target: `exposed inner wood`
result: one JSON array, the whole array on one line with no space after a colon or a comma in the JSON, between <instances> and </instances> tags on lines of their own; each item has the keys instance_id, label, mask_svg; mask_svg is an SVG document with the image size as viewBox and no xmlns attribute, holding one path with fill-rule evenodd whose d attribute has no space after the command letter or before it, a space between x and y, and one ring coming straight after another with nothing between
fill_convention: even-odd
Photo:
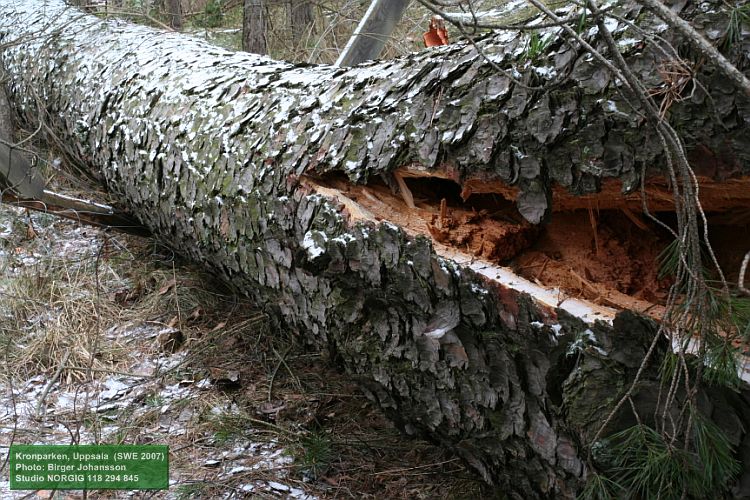
<instances>
[{"instance_id":1,"label":"exposed inner wood","mask_svg":"<svg viewBox=\"0 0 750 500\"><path fill-rule=\"evenodd\" d=\"M600 193L585 195L573 195L565 188L555 185L553 189L553 211L564 211L593 208L600 210L618 209L638 213L644 211L640 189L628 194L623 194L621 182L614 178L606 178L602 181ZM440 178L453 181L461 186L461 196L464 201L477 194L498 194L509 200L515 200L519 193L517 186L509 186L501 181L485 179L478 177L460 180L458 172L446 167L436 170L429 171L416 164L398 168L395 174L400 178ZM707 176L698 176L701 203L706 212L723 212L731 209L750 206L750 177L745 177L718 181ZM672 211L674 207L672 190L664 177L651 177L644 183L649 212Z\"/></svg>"},{"instance_id":2,"label":"exposed inner wood","mask_svg":"<svg viewBox=\"0 0 750 500\"><path fill-rule=\"evenodd\" d=\"M551 293L555 298L546 301L553 308L568 300L584 300L606 317L615 309L629 309L660 318L671 280L659 276L659 255L671 241L667 232L648 218L637 208L641 203L619 194L621 203L613 202L611 191L585 197L581 208L555 212L547 225L534 226L524 221L517 213L514 203L497 192L474 192L466 198L466 186L461 187L444 175L429 177L402 170L391 187L380 181L371 181L366 185L352 184L345 176L327 175L323 178L304 176L303 181L311 190L338 200L353 220L389 221L403 228L411 234L431 237L438 254L464 264L480 264L483 274L507 281L524 281L538 292ZM742 184L739 180L726 186L730 196L718 196L720 186L716 183L701 188L701 197L710 200L703 205L725 208L709 214L712 244L722 267L731 281L736 276L750 240L737 238L737 234L750 234L750 212L746 208L736 209L737 198L743 200L750 195L750 185L745 185L746 193L732 197ZM667 208L665 194L659 184L648 189L664 196L655 204L661 207L663 223L675 225Z\"/></svg>"},{"instance_id":3,"label":"exposed inner wood","mask_svg":"<svg viewBox=\"0 0 750 500\"><path fill-rule=\"evenodd\" d=\"M371 182L366 185L354 185L344 177L328 176L315 180L306 176L307 182L315 183L320 194L337 194L351 215L358 219L386 220L402 227L414 234L428 235L435 241L455 248L470 255L494 261L504 261L512 258L523 250L529 248L538 237L540 228L524 221L516 214L514 205L498 197L484 202L478 199L472 206L462 203L458 186L451 182L425 179L407 194L393 191L383 182Z\"/></svg>"}]
</instances>

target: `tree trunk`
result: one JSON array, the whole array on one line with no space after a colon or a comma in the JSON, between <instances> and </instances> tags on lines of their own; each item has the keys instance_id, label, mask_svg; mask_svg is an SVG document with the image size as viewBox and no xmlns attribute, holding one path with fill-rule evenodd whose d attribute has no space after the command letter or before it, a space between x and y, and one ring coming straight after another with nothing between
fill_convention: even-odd
<instances>
[{"instance_id":1,"label":"tree trunk","mask_svg":"<svg viewBox=\"0 0 750 500\"><path fill-rule=\"evenodd\" d=\"M336 66L353 66L371 60L377 59L381 53L396 26L401 19L409 4L409 0L373 0L354 31L351 37L337 59Z\"/></svg>"},{"instance_id":2,"label":"tree trunk","mask_svg":"<svg viewBox=\"0 0 750 500\"><path fill-rule=\"evenodd\" d=\"M80 158L97 170L107 185L154 234L258 301L283 327L296 332L312 346L327 349L406 433L423 435L456 451L487 480L500 485L511 498L573 497L588 474L587 445L615 401L632 381L654 333L654 321L618 308L643 306L643 299L608 291L582 270L577 275L597 292L598 305L521 278L500 264L530 246L544 229L519 220L501 195L514 200L524 217L536 223L551 214L553 194L568 210L583 206L593 221L597 202L638 219L638 188L643 168L650 180L664 161L661 149L636 113L630 114L621 88L585 54L555 40L542 55L529 56L527 34L501 33L484 37L478 44L497 66L517 72L525 87L496 71L471 45L455 45L391 61L348 68L297 66L250 54L229 52L199 40L130 25L82 17L58 1L0 2L0 24L10 45L2 52L14 106L30 122L42 116L35 104L42 102L49 127L76 147ZM697 76L707 85L669 108L707 189L729 186L731 195L708 195L703 206L727 212L748 204L750 102L705 63ZM744 466L735 494L749 494L750 435L742 424L750 419L747 387L736 392L713 389L699 395L703 412L725 431ZM663 56L622 25L617 35L641 75L656 75ZM671 347L663 341L632 402L647 416L652 415L659 389L659 360ZM688 4L682 14L706 32L726 25L727 13L719 4L708 14ZM615 11L668 38L675 36L626 3ZM669 188L649 180L646 192L662 206L669 206ZM607 430L613 432L634 423L629 413L621 413ZM566 74L572 78L546 90L532 88ZM746 40L736 46L733 58L747 57ZM27 35L41 29L48 41ZM245 13L260 5L248 0Z\"/></svg>"},{"instance_id":3,"label":"tree trunk","mask_svg":"<svg viewBox=\"0 0 750 500\"><path fill-rule=\"evenodd\" d=\"M243 24L242 45L243 51L264 55L268 53L266 34L267 26L265 7L263 0L244 0L243 15Z\"/></svg>"},{"instance_id":4,"label":"tree trunk","mask_svg":"<svg viewBox=\"0 0 750 500\"><path fill-rule=\"evenodd\" d=\"M295 46L299 44L306 32L312 25L314 21L313 6L309 0L289 0L289 24L291 29L292 39Z\"/></svg>"},{"instance_id":5,"label":"tree trunk","mask_svg":"<svg viewBox=\"0 0 750 500\"><path fill-rule=\"evenodd\" d=\"M182 30L183 23L182 0L167 0L166 3L167 13L169 17L169 26L178 31Z\"/></svg>"}]
</instances>

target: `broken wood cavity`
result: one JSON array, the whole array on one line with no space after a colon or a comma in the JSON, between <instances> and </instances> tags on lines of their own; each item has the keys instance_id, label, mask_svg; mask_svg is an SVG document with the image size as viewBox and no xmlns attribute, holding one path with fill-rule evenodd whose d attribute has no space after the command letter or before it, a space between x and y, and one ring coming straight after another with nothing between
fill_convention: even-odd
<instances>
[{"instance_id":1,"label":"broken wood cavity","mask_svg":"<svg viewBox=\"0 0 750 500\"><path fill-rule=\"evenodd\" d=\"M301 182L312 191L338 200L349 213L352 221L389 222L403 228L412 235L429 237L439 255L454 260L483 263L488 267L506 268L539 292L546 290L557 298L546 302L551 308L571 299L582 299L604 307L604 316L609 316L606 308L633 310L661 320L671 278L659 276L659 257L671 241L669 234L643 212L642 192L623 193L616 180L604 180L600 192L581 196L570 195L567 190L554 188L553 213L547 224L532 225L519 216L514 202L519 190L500 181L469 179L460 183L446 170L432 171L412 165L393 170L392 177L371 178L366 184L354 184L343 174L304 175ZM708 215L711 238L721 265L727 276L737 276L745 249L733 235L750 230L750 177L717 181L702 176L699 180L702 204ZM673 225L674 204L669 185L660 177L649 177L644 188L649 212L668 225Z\"/></svg>"}]
</instances>

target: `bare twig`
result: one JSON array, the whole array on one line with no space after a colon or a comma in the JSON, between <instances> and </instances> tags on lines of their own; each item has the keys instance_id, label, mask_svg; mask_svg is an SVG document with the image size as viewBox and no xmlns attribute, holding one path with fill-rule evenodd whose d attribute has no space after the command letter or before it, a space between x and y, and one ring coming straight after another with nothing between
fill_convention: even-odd
<instances>
[{"instance_id":1,"label":"bare twig","mask_svg":"<svg viewBox=\"0 0 750 500\"><path fill-rule=\"evenodd\" d=\"M37 419L41 417L42 409L43 404L51 389L57 381L63 371L71 353L70 349L67 349L62 358L57 369L53 375L48 381L37 403L36 410Z\"/></svg>"},{"instance_id":2,"label":"bare twig","mask_svg":"<svg viewBox=\"0 0 750 500\"><path fill-rule=\"evenodd\" d=\"M700 52L703 56L712 61L723 74L733 82L736 86L744 91L746 95L750 96L750 80L741 72L698 32L686 21L681 18L672 10L666 5L659 0L636 0L637 2L651 10L661 19L674 29L684 36L690 44Z\"/></svg>"},{"instance_id":3,"label":"bare twig","mask_svg":"<svg viewBox=\"0 0 750 500\"><path fill-rule=\"evenodd\" d=\"M750 290L747 289L744 284L745 280L745 275L747 270L748 264L750 261L750 250L745 255L743 260L741 266L738 279L738 287L740 291L745 295L750 296Z\"/></svg>"},{"instance_id":4,"label":"bare twig","mask_svg":"<svg viewBox=\"0 0 750 500\"><path fill-rule=\"evenodd\" d=\"M267 397L268 401L272 401L273 389L276 376L278 371L282 364L286 364L285 363L284 359L292 347L290 345L284 352L282 356L274 349L273 351L277 356L279 360L275 367L270 378L269 383L268 395Z\"/></svg>"}]
</instances>

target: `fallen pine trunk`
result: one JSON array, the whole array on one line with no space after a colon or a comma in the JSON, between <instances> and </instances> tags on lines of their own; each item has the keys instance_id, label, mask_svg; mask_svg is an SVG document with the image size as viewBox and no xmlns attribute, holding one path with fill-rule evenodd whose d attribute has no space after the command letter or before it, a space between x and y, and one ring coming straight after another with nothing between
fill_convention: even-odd
<instances>
[{"instance_id":1,"label":"fallen pine trunk","mask_svg":"<svg viewBox=\"0 0 750 500\"><path fill-rule=\"evenodd\" d=\"M659 238L638 215L641 168L658 180L662 151L643 121L629 110L615 82L586 55L556 40L540 55L529 54L525 34L488 35L479 45L494 63L517 71L525 87L497 72L472 46L458 45L349 69L292 65L249 54L227 52L192 38L84 15L58 1L0 1L0 19L9 92L18 112L31 122L41 117L152 232L184 254L208 266L317 348L327 348L407 434L420 434L455 450L487 480L501 485L512 497L572 497L590 470L585 446L636 372L655 331L654 322L625 310L659 311L648 297L659 295L656 279L645 270L627 286L649 279L655 283L637 290L618 289L619 275L597 278L602 269L571 269L587 301L539 284L549 274L562 273L574 260L544 261L536 284L499 265L561 239L576 240L581 222L558 213L544 229L519 219L512 204L533 224L549 217L556 201L567 210L585 208L585 245L594 245L602 268L634 268L626 243L599 242L596 208L607 209L639 239ZM699 69L711 96L700 90L669 108L708 190L718 192L703 205L731 219L750 197L749 103L706 64ZM744 467L735 492L746 493L750 479L750 437L741 424L750 417L747 391L715 390L702 396L703 411L725 431ZM662 57L622 24L616 36L640 72L656 86ZM648 416L657 403L659 362L654 361L633 401ZM707 13L686 5L682 14L704 30L726 25L727 14L718 3ZM617 12L666 37L675 36L627 3ZM670 210L670 191L656 180L646 186L658 209ZM635 423L625 412L609 426L612 432ZM733 48L737 58L748 52L746 39ZM529 90L552 80L553 88ZM555 236L555 225L572 229ZM722 185L737 187L726 197ZM670 348L663 343L656 360Z\"/></svg>"}]
</instances>

